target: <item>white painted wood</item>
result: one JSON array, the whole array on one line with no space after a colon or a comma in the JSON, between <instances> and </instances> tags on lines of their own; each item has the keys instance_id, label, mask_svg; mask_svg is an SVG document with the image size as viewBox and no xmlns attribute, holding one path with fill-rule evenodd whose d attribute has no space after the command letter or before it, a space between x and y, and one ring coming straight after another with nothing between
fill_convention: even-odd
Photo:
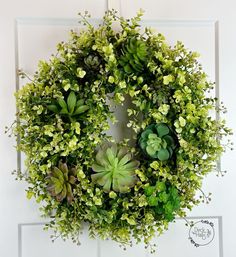
<instances>
[{"instance_id":1,"label":"white painted wood","mask_svg":"<svg viewBox=\"0 0 236 257\"><path fill-rule=\"evenodd\" d=\"M228 107L229 111L226 117L230 126L236 131L236 121L234 100L234 76L236 68L236 53L234 49L236 42L236 35L233 25L236 21L234 12L236 5L234 1L228 0L202 1L180 0L176 1L170 0L163 1L159 0L114 0L58 1L54 0L48 1L12 0L6 1L0 0L0 132L0 158L2 166L0 184L0 195L2 199L0 211L0 256L8 257L67 256L101 257L120 256L148 256L142 246L136 246L124 252L114 243L107 241L99 243L87 240L86 233L81 241L85 242L82 247L77 250L76 246L59 241L52 245L47 233L41 230L42 226L35 225L40 219L37 205L32 201L25 200L24 185L17 183L11 175L11 171L15 169L17 161L13 139L6 137L3 133L5 125L9 125L14 118L15 106L13 94L15 90L15 64L30 73L34 71L38 59L48 58L50 54L54 51L56 42L67 38L67 30L76 27L76 14L80 11L88 10L94 18L101 18L107 8L119 9L121 15L132 17L139 8L146 10L144 18L143 26L151 26L165 34L168 41L172 44L177 40L183 41L187 47L201 53L201 62L212 80L219 82L220 97ZM220 219L208 218L216 224L216 236L210 245L195 249L189 241L186 229L183 220L178 220L164 236L155 240L159 245L159 253L154 256L207 257L205 256L223 257L222 250L224 247L224 257L235 257L234 242L234 232L236 228L234 219L236 212L236 208L233 202L236 198L236 194L233 190L236 177L233 167L235 152L229 152L224 155L221 162L222 168L229 171L225 178L219 179L212 173L204 183L204 187L213 193L213 202L209 205L203 205L196 207L190 215L199 216L220 216ZM15 49L19 55L19 59L15 62ZM18 43L14 37L16 31L18 35ZM33 225L24 225L23 223L33 223ZM223 248L221 240L223 235ZM223 223L219 223L222 217Z\"/></svg>"},{"instance_id":2,"label":"white painted wood","mask_svg":"<svg viewBox=\"0 0 236 257\"><path fill-rule=\"evenodd\" d=\"M74 257L82 257L86 256L93 257L97 257L98 251L97 240L88 239L88 233L86 230L80 237L81 245L77 245L70 241L64 241L59 238L52 244L50 237L51 233L43 231L43 225L37 224L26 224L21 226L21 235L22 257L32 257L52 256L63 257L67 256Z\"/></svg>"},{"instance_id":3,"label":"white painted wood","mask_svg":"<svg viewBox=\"0 0 236 257\"><path fill-rule=\"evenodd\" d=\"M119 14L120 12L121 6L121 2L118 0L108 0L108 9L110 10L115 9Z\"/></svg>"}]
</instances>

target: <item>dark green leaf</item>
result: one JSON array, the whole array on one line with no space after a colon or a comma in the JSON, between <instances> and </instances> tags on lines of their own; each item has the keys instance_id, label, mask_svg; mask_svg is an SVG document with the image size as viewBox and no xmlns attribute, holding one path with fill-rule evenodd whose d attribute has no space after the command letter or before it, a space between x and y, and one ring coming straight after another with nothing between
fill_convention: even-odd
<instances>
[{"instance_id":1,"label":"dark green leaf","mask_svg":"<svg viewBox=\"0 0 236 257\"><path fill-rule=\"evenodd\" d=\"M76 101L77 101L75 93L72 91L71 91L67 99L67 106L68 104L69 113L72 114L76 105Z\"/></svg>"},{"instance_id":2,"label":"dark green leaf","mask_svg":"<svg viewBox=\"0 0 236 257\"><path fill-rule=\"evenodd\" d=\"M150 196L155 192L156 188L153 186L149 186L145 188L144 191L146 196Z\"/></svg>"},{"instance_id":3,"label":"dark green leaf","mask_svg":"<svg viewBox=\"0 0 236 257\"><path fill-rule=\"evenodd\" d=\"M175 142L172 136L168 135L165 135L163 138L163 140L165 140L168 146L173 147L175 146Z\"/></svg>"},{"instance_id":4,"label":"dark green leaf","mask_svg":"<svg viewBox=\"0 0 236 257\"><path fill-rule=\"evenodd\" d=\"M52 104L53 105L48 105L47 108L51 111L55 113L59 113L59 110L57 106Z\"/></svg>"},{"instance_id":5,"label":"dark green leaf","mask_svg":"<svg viewBox=\"0 0 236 257\"><path fill-rule=\"evenodd\" d=\"M85 105L83 105L78 107L77 107L75 111L72 116L78 115L85 112L89 109L89 106Z\"/></svg>"},{"instance_id":6,"label":"dark green leaf","mask_svg":"<svg viewBox=\"0 0 236 257\"><path fill-rule=\"evenodd\" d=\"M63 109L67 109L67 105L64 99L60 98L59 100L58 98L58 103L61 107Z\"/></svg>"},{"instance_id":7,"label":"dark green leaf","mask_svg":"<svg viewBox=\"0 0 236 257\"><path fill-rule=\"evenodd\" d=\"M158 204L158 197L154 196L150 196L149 198L148 196L148 204L151 206L157 206Z\"/></svg>"},{"instance_id":8,"label":"dark green leaf","mask_svg":"<svg viewBox=\"0 0 236 257\"><path fill-rule=\"evenodd\" d=\"M170 131L168 127L168 126L163 123L159 123L161 124L156 125L156 129L158 133L159 137L162 137L168 134Z\"/></svg>"},{"instance_id":9,"label":"dark green leaf","mask_svg":"<svg viewBox=\"0 0 236 257\"><path fill-rule=\"evenodd\" d=\"M76 106L77 107L84 105L84 99L81 99L77 101Z\"/></svg>"},{"instance_id":10,"label":"dark green leaf","mask_svg":"<svg viewBox=\"0 0 236 257\"><path fill-rule=\"evenodd\" d=\"M159 182L156 182L156 189L160 192L165 191L166 190L166 186L165 182L161 181L157 181Z\"/></svg>"},{"instance_id":11,"label":"dark green leaf","mask_svg":"<svg viewBox=\"0 0 236 257\"><path fill-rule=\"evenodd\" d=\"M158 152L158 156L157 154L159 160L162 161L168 160L170 156L169 151L166 149L162 149Z\"/></svg>"}]
</instances>

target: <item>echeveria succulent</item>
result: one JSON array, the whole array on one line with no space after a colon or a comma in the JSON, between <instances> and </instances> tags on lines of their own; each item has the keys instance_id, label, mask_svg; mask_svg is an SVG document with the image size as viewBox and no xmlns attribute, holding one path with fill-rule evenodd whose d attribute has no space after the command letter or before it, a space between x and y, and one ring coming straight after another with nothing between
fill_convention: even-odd
<instances>
[{"instance_id":1,"label":"echeveria succulent","mask_svg":"<svg viewBox=\"0 0 236 257\"><path fill-rule=\"evenodd\" d=\"M176 148L176 138L174 134L167 124L163 123L159 123L155 124L152 124L147 127L146 128L141 134L140 138L139 139L139 144L142 150L150 157L154 159L159 159L160 161L164 161L169 159L172 157L174 149Z\"/></svg>"},{"instance_id":2,"label":"echeveria succulent","mask_svg":"<svg viewBox=\"0 0 236 257\"><path fill-rule=\"evenodd\" d=\"M135 172L139 165L138 161L132 159L132 155L126 147L119 147L114 144L110 146L108 145L103 145L96 155L96 160L92 167L93 171L97 174L92 174L92 181L102 186L105 192L109 192L112 188L113 191L124 193L126 192L136 184L137 178Z\"/></svg>"},{"instance_id":3,"label":"echeveria succulent","mask_svg":"<svg viewBox=\"0 0 236 257\"><path fill-rule=\"evenodd\" d=\"M97 69L99 66L101 61L100 60L98 56L92 55L91 54L89 55L88 56L84 58L84 62L88 68Z\"/></svg>"},{"instance_id":4,"label":"echeveria succulent","mask_svg":"<svg viewBox=\"0 0 236 257\"><path fill-rule=\"evenodd\" d=\"M128 40L125 44L122 50L123 55L121 55L119 62L119 63L124 69L126 73L135 73L140 72L142 71L144 67L144 63L146 62L148 54L147 47L146 43L143 41L134 37Z\"/></svg>"},{"instance_id":5,"label":"echeveria succulent","mask_svg":"<svg viewBox=\"0 0 236 257\"><path fill-rule=\"evenodd\" d=\"M73 117L79 115L85 112L89 109L89 105L85 105L85 100L83 99L78 99L76 96L74 91L71 91L69 95L68 96L66 101L63 99L62 98L58 99L56 103L55 104L51 104L47 106L48 109L53 112L61 115L68 116L71 120L72 118Z\"/></svg>"},{"instance_id":6,"label":"echeveria succulent","mask_svg":"<svg viewBox=\"0 0 236 257\"><path fill-rule=\"evenodd\" d=\"M53 167L49 174L47 178L47 189L50 194L58 201L62 202L65 198L69 202L67 203L71 203L74 197L73 198L73 193L72 191L76 181L76 168L73 168L69 169L66 163L62 163L61 160L58 165L58 167Z\"/></svg>"}]
</instances>

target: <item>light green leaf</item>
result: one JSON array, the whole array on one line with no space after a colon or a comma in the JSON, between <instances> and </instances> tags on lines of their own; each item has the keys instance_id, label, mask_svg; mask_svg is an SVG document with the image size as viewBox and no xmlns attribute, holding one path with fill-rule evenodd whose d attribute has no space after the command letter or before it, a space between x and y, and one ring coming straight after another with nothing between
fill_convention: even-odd
<instances>
[{"instance_id":1,"label":"light green leaf","mask_svg":"<svg viewBox=\"0 0 236 257\"><path fill-rule=\"evenodd\" d=\"M75 111L72 116L78 115L83 113L87 111L88 109L89 111L89 106L85 105L83 105L78 107L77 107Z\"/></svg>"},{"instance_id":2,"label":"light green leaf","mask_svg":"<svg viewBox=\"0 0 236 257\"><path fill-rule=\"evenodd\" d=\"M174 76L172 75L166 75L168 76L164 76L163 79L163 83L164 85L168 85L169 83L174 81Z\"/></svg>"}]
</instances>

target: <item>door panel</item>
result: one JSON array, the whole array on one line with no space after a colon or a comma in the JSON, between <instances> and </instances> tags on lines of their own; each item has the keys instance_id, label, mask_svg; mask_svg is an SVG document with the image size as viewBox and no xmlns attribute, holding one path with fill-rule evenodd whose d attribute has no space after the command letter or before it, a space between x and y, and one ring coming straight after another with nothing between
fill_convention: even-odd
<instances>
[{"instance_id":1,"label":"door panel","mask_svg":"<svg viewBox=\"0 0 236 257\"><path fill-rule=\"evenodd\" d=\"M19 228L20 238L20 246L19 244L20 249L19 254L20 252L20 257L32 257L52 256L63 257L67 256L74 257L86 256L93 257L97 257L99 249L99 244L98 240L89 239L88 235L88 231L84 228L83 234L80 235L80 239L81 245L79 246L70 241L64 241L60 238L57 239L52 243L50 236L51 236L51 231L45 232L43 229L44 224L38 223L27 224L21 224Z\"/></svg>"}]
</instances>

